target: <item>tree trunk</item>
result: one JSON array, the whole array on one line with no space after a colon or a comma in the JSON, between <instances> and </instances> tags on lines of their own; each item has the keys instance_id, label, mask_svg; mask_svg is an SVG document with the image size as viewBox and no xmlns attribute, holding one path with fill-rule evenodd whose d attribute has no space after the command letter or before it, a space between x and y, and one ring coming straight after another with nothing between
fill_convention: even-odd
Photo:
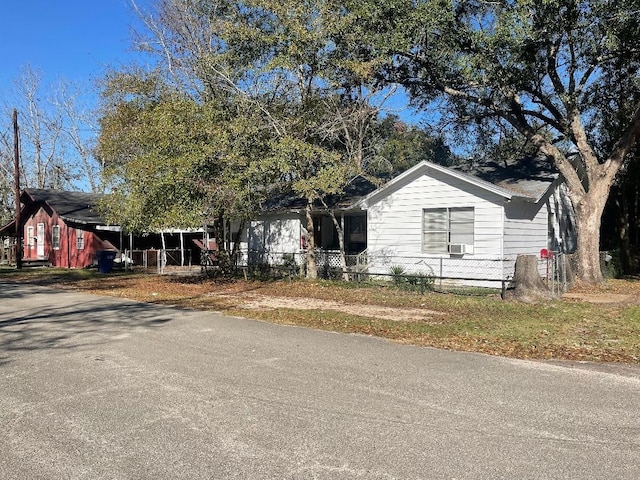
<instances>
[{"instance_id":1,"label":"tree trunk","mask_svg":"<svg viewBox=\"0 0 640 480\"><path fill-rule=\"evenodd\" d=\"M337 231L340 255L340 263L342 272L342 276L343 280L348 281L349 279L349 275L347 272L346 257L344 237L344 227L343 222L338 222L338 221L333 210L329 210L329 214ZM344 218L342 216L342 221Z\"/></svg>"},{"instance_id":2,"label":"tree trunk","mask_svg":"<svg viewBox=\"0 0 640 480\"><path fill-rule=\"evenodd\" d=\"M239 223L238 229L236 233L236 240L233 244L231 253L230 257L234 267L238 265L238 258L240 245L243 231L245 227L246 222L243 218Z\"/></svg>"},{"instance_id":3,"label":"tree trunk","mask_svg":"<svg viewBox=\"0 0 640 480\"><path fill-rule=\"evenodd\" d=\"M223 241L224 235L224 217L222 213L218 213L217 218L212 222L211 229L216 244L219 251L224 251L225 247L224 240Z\"/></svg>"},{"instance_id":4,"label":"tree trunk","mask_svg":"<svg viewBox=\"0 0 640 480\"><path fill-rule=\"evenodd\" d=\"M312 207L313 199L308 197L305 212L307 223L307 230L308 234L307 243L307 254L306 258L307 262L307 278L312 279L317 279L317 267L315 249L315 239L314 232L315 232L312 213Z\"/></svg>"},{"instance_id":5,"label":"tree trunk","mask_svg":"<svg viewBox=\"0 0 640 480\"><path fill-rule=\"evenodd\" d=\"M593 188L588 194L584 196L575 208L577 243L577 276L576 281L585 285L596 285L604 282L601 268L599 247L601 220L609 192L609 188Z\"/></svg>"},{"instance_id":6,"label":"tree trunk","mask_svg":"<svg viewBox=\"0 0 640 480\"><path fill-rule=\"evenodd\" d=\"M550 299L551 295L544 281L542 280L538 271L538 261L536 255L519 255L516 260L514 276L514 280L515 288L507 297L520 301L527 302L532 302L541 299Z\"/></svg>"}]
</instances>

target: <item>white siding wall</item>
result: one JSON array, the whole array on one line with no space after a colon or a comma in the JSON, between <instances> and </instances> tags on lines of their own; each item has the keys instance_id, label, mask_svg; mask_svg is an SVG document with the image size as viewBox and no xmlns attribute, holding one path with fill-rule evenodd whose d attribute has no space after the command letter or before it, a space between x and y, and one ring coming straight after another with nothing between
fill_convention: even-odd
<instances>
[{"instance_id":1,"label":"white siding wall","mask_svg":"<svg viewBox=\"0 0 640 480\"><path fill-rule=\"evenodd\" d=\"M504 235L504 250L505 256L510 258L522 254L530 254L539 255L541 250L548 248L548 211L546 203L542 200L537 203L527 202L519 200L514 200L505 206Z\"/></svg>"},{"instance_id":2,"label":"white siding wall","mask_svg":"<svg viewBox=\"0 0 640 480\"><path fill-rule=\"evenodd\" d=\"M520 200L514 200L505 206L505 257L515 260L518 255L534 255L539 259L538 264L539 273L543 278L547 276L547 267L546 260L542 260L540 256L541 250L549 248L549 218L547 205L544 199L537 203L527 202ZM513 276L513 270L506 272L508 276Z\"/></svg>"},{"instance_id":3,"label":"white siding wall","mask_svg":"<svg viewBox=\"0 0 640 480\"><path fill-rule=\"evenodd\" d=\"M505 208L505 257L514 259L521 254L537 255L539 259L538 265L540 274L544 279L548 273L548 262L540 257L541 250L546 249L557 252L569 253L574 251L576 243L575 224L572 207L566 193L566 187L563 182L536 204L514 201Z\"/></svg>"},{"instance_id":4,"label":"white siding wall","mask_svg":"<svg viewBox=\"0 0 640 480\"><path fill-rule=\"evenodd\" d=\"M451 264L461 256L439 255L422 253L422 217L424 208L457 207L474 207L475 216L474 225L474 254L465 254L461 259L468 260L461 268L467 270L469 277L474 274L471 259L501 259L503 255L503 198L485 190L437 171L433 171L428 175L423 175L397 188L387 195L373 201L368 207L368 253L371 258L389 258L392 264L401 264L401 258L411 258L416 267L406 269L416 271L425 269L421 265L429 264L431 269L437 272L440 262L436 259L437 267L431 266L435 257L452 258ZM479 267L475 274L476 278L500 278L502 274L502 262L494 262L492 268ZM377 269L381 273L388 272L389 265L369 265L373 269Z\"/></svg>"},{"instance_id":5,"label":"white siding wall","mask_svg":"<svg viewBox=\"0 0 640 480\"><path fill-rule=\"evenodd\" d=\"M501 197L469 184L434 171L432 176L424 175L384 197L368 207L368 251L386 251L398 255L413 256L422 255L422 216L424 208L459 207L474 207L475 216L474 241L474 253L464 255L486 258L500 258L502 254L502 215Z\"/></svg>"},{"instance_id":6,"label":"white siding wall","mask_svg":"<svg viewBox=\"0 0 640 480\"><path fill-rule=\"evenodd\" d=\"M252 222L251 220L248 231L248 246L249 250L272 255L274 259L282 254L288 254L300 252L301 221L299 216L295 214L276 216L266 216Z\"/></svg>"}]
</instances>

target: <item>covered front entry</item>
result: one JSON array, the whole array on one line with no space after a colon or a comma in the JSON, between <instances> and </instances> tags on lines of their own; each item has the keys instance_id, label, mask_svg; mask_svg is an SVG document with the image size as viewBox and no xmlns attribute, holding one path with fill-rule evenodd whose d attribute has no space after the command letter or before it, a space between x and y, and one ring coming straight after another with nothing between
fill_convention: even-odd
<instances>
[{"instance_id":1,"label":"covered front entry","mask_svg":"<svg viewBox=\"0 0 640 480\"><path fill-rule=\"evenodd\" d=\"M356 214L336 214L337 221L343 226L345 247L345 254L350 255L358 254L367 249L367 220L366 213L358 213ZM329 215L319 215L314 217L314 242L317 248L329 251L339 251L340 248L337 230L332 219Z\"/></svg>"}]
</instances>

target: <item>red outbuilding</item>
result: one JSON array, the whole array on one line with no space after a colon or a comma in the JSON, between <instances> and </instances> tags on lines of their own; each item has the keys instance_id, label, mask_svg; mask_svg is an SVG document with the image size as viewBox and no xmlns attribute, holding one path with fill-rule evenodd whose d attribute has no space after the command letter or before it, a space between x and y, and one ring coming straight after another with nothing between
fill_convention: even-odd
<instances>
[{"instance_id":1,"label":"red outbuilding","mask_svg":"<svg viewBox=\"0 0 640 480\"><path fill-rule=\"evenodd\" d=\"M98 212L96 206L102 195L82 192L72 192L44 189L24 189L21 195L22 210L21 215L23 242L23 262L35 264L39 263L57 267L82 268L98 264L98 251L119 251L115 245L119 243L119 227L109 227ZM2 229L15 228L11 223Z\"/></svg>"}]
</instances>

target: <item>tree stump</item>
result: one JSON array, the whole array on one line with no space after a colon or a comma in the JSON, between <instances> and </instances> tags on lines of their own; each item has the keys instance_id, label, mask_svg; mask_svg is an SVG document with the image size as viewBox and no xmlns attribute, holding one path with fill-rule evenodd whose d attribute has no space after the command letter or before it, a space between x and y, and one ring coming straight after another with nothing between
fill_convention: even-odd
<instances>
[{"instance_id":1,"label":"tree stump","mask_svg":"<svg viewBox=\"0 0 640 480\"><path fill-rule=\"evenodd\" d=\"M538 270L537 257L534 255L519 255L516 260L514 278L515 287L508 296L508 298L529 303L539 300L550 300L552 296L547 286L540 276Z\"/></svg>"}]
</instances>

